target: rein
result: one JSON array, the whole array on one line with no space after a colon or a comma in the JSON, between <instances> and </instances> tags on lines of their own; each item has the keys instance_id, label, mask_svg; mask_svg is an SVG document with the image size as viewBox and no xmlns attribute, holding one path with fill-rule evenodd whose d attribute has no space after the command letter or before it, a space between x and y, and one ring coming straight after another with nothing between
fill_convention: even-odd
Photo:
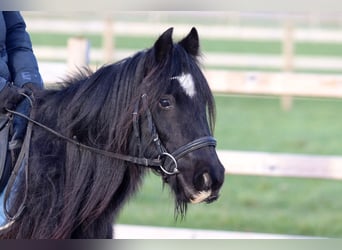
<instances>
[{"instance_id":1,"label":"rein","mask_svg":"<svg viewBox=\"0 0 342 250\"><path fill-rule=\"evenodd\" d=\"M27 120L31 123L38 126L38 127L42 128L51 133L57 137L62 139L81 148L85 149L90 151L104 156L121 160L134 163L139 165L143 165L147 167L150 166L160 166L161 162L159 159L154 159L140 158L121 154L103 150L83 144L75 140L63 135L60 133L31 118L21 113L11 110L7 110L8 112L12 114L17 115Z\"/></svg>"}]
</instances>

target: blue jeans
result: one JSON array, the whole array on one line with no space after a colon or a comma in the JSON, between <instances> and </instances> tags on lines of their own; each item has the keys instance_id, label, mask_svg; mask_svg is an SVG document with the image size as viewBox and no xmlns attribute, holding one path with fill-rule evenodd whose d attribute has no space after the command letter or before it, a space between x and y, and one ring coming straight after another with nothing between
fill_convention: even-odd
<instances>
[{"instance_id":1,"label":"blue jeans","mask_svg":"<svg viewBox=\"0 0 342 250\"><path fill-rule=\"evenodd\" d=\"M2 226L6 224L6 217L4 213L4 199L6 187L5 189L0 195L0 226Z\"/></svg>"}]
</instances>

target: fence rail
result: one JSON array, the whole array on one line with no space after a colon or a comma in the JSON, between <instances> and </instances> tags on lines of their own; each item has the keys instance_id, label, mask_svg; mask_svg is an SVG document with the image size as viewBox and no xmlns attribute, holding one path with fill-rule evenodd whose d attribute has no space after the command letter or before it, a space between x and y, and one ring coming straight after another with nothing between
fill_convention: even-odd
<instances>
[{"instance_id":1,"label":"fence rail","mask_svg":"<svg viewBox=\"0 0 342 250\"><path fill-rule=\"evenodd\" d=\"M263 95L288 96L313 97L338 98L342 98L342 75L328 75L310 74L288 73L284 72L276 73L252 72L240 72L215 70L206 71L206 77L208 78L211 89L216 92L238 94Z\"/></svg>"},{"instance_id":2,"label":"fence rail","mask_svg":"<svg viewBox=\"0 0 342 250\"><path fill-rule=\"evenodd\" d=\"M321 156L313 155L291 154L280 153L258 152L234 151L222 150L218 151L218 155L228 174L251 175L276 176L308 178L331 179L342 179L342 156Z\"/></svg>"},{"instance_id":3,"label":"fence rail","mask_svg":"<svg viewBox=\"0 0 342 250\"><path fill-rule=\"evenodd\" d=\"M309 97L342 98L342 75L323 75L313 74L285 73L281 72L277 73L257 72L226 71L224 70L205 70L204 73L212 90L217 93L239 94L258 95L292 96ZM56 82L65 76L68 71L67 65L64 63L40 62L40 70L44 80L47 84ZM123 55L126 53L122 51Z\"/></svg>"},{"instance_id":4,"label":"fence rail","mask_svg":"<svg viewBox=\"0 0 342 250\"><path fill-rule=\"evenodd\" d=\"M115 239L318 239L321 237L317 237L294 235L284 235L263 233L245 232L237 232L218 230L206 230L183 228L158 227L152 226L127 225L121 224L117 224L119 225L114 225L115 235Z\"/></svg>"},{"instance_id":5,"label":"fence rail","mask_svg":"<svg viewBox=\"0 0 342 250\"><path fill-rule=\"evenodd\" d=\"M270 55L248 54L220 53L206 52L202 58L203 65L207 67L237 67L266 68L276 70L282 68L284 63L282 55ZM342 71L342 58L331 57L327 56L323 57L323 56L317 58L309 56L296 56L293 60L293 67L300 70L310 69L311 70L331 70ZM47 61L60 60L67 60L69 56L67 47L60 47L35 46L35 53L38 59ZM132 50L123 49L117 50L113 53L113 57L103 60L106 50L102 49L91 48L89 52L91 60L99 62L104 61L116 61L132 55L138 51Z\"/></svg>"}]
</instances>

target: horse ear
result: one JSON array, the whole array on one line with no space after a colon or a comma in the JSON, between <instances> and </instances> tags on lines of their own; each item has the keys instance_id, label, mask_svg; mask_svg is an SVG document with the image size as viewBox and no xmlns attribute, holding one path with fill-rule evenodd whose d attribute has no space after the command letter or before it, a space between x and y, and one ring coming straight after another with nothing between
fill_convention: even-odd
<instances>
[{"instance_id":1,"label":"horse ear","mask_svg":"<svg viewBox=\"0 0 342 250\"><path fill-rule=\"evenodd\" d=\"M188 35L178 43L190 54L194 56L197 56L199 52L199 38L197 30L193 27Z\"/></svg>"},{"instance_id":2,"label":"horse ear","mask_svg":"<svg viewBox=\"0 0 342 250\"><path fill-rule=\"evenodd\" d=\"M157 61L157 62L161 62L168 54L171 50L173 46L172 36L173 30L173 28L171 27L162 34L155 43L154 45L155 57Z\"/></svg>"}]
</instances>

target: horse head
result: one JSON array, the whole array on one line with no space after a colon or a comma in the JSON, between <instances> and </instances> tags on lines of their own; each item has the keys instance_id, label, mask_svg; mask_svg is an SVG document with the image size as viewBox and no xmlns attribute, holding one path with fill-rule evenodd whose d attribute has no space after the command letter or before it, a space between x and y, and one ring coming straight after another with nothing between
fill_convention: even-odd
<instances>
[{"instance_id":1,"label":"horse head","mask_svg":"<svg viewBox=\"0 0 342 250\"><path fill-rule=\"evenodd\" d=\"M150 51L154 57L153 61L156 66L144 77L146 94L142 98L146 98L150 106L150 110L145 117L145 122L141 125L145 138L153 137L154 143L145 143L150 146L144 149L150 158L158 151L162 162L158 172L163 176L163 180L169 184L175 195L177 211L184 214L188 203L212 202L218 198L219 191L224 181L224 168L219 159L215 150L216 142L212 136L215 117L214 99L207 82L198 65L199 47L199 39L197 31L194 27L187 36L177 43L172 42L172 27L159 37Z\"/></svg>"}]
</instances>

